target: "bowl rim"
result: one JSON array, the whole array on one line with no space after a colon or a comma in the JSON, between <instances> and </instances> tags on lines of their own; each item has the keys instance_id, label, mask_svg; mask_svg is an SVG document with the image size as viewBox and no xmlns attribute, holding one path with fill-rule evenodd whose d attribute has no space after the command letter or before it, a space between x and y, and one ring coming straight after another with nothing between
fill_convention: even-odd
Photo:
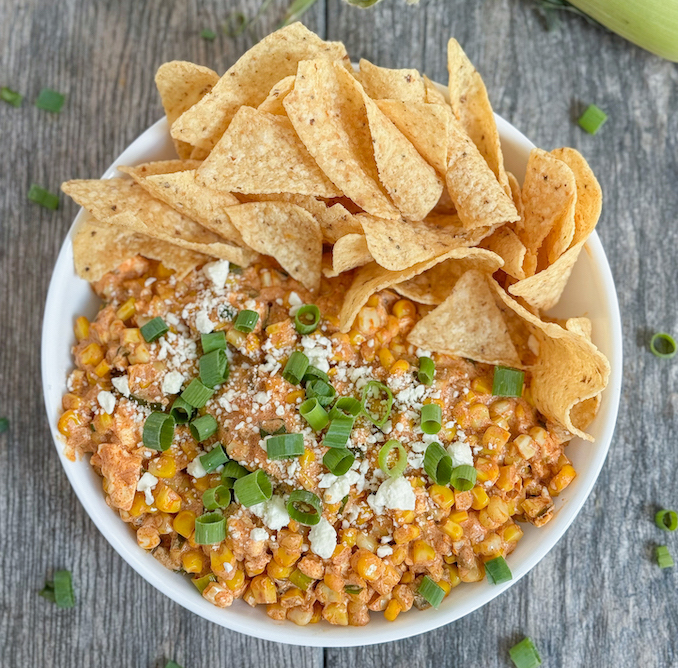
<instances>
[{"instance_id":1,"label":"bowl rim","mask_svg":"<svg viewBox=\"0 0 678 668\"><path fill-rule=\"evenodd\" d=\"M588 483L557 512L566 514L567 519L553 536L548 536L515 568L512 581L477 593L473 600L462 605L421 612L405 623L368 624L369 633L362 634L357 627L339 627L322 624L299 627L288 622L276 622L260 612L261 621L245 614L224 614L224 610L214 606L191 590L175 586L177 575L161 567L153 557L139 548L133 538L121 539L114 535L115 529L109 529L111 512L103 498L94 501L89 496L77 467L63 454L63 445L52 416L55 408L50 395L54 381L63 390L66 378L53 379L49 373L47 363L53 319L64 311L57 299L62 272L70 270L70 278L74 275L72 256L72 237L75 229L85 214L81 208L76 216L62 245L51 277L44 310L41 345L41 375L44 398L54 445L67 477L80 502L100 532L118 554L144 579L172 600L203 618L232 630L261 639L296 645L319 647L343 647L364 646L403 639L433 630L457 620L487 604L517 582L540 562L562 537L581 510L598 478L610 447L616 421L621 391L622 357L622 334L620 312L612 273L598 235L594 230L585 247L598 274L602 303L607 314L609 357L611 368L610 380L603 397L607 409L601 430L602 436L596 442L597 454L593 466L586 471ZM115 165L125 163L127 154L137 155L140 144L169 142L168 122L163 118L152 125L127 147L104 173L102 179L118 175ZM500 116L495 114L503 149L524 152L534 148L534 143ZM83 459L90 468L88 458Z\"/></svg>"}]
</instances>

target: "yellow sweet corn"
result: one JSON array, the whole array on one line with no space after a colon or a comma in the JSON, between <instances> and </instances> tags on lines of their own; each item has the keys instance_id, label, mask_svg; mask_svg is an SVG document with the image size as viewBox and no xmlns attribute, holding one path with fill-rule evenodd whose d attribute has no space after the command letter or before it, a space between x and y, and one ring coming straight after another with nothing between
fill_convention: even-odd
<instances>
[{"instance_id":1,"label":"yellow sweet corn","mask_svg":"<svg viewBox=\"0 0 678 668\"><path fill-rule=\"evenodd\" d=\"M87 338L89 334L89 330L90 324L87 318L83 316L81 316L76 319L74 326L74 333L77 340L81 341Z\"/></svg>"},{"instance_id":2,"label":"yellow sweet corn","mask_svg":"<svg viewBox=\"0 0 678 668\"><path fill-rule=\"evenodd\" d=\"M135 302L135 297L131 297L121 305L116 312L116 317L123 321L125 321L132 317L136 313Z\"/></svg>"}]
</instances>

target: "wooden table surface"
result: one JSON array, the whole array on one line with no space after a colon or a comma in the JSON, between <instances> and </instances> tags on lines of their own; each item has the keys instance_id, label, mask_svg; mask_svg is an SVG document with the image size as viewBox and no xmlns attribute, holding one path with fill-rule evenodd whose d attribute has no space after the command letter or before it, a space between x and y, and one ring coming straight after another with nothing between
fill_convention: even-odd
<instances>
[{"instance_id":1,"label":"wooden table surface","mask_svg":"<svg viewBox=\"0 0 678 668\"><path fill-rule=\"evenodd\" d=\"M278 25L290 0L273 0L251 35L205 41L198 35L203 28L217 28L236 9L252 17L261 0L59 0L0 0L0 84L21 91L27 98L21 110L0 103L0 415L10 419L10 430L0 436L0 666L162 667L170 657L186 668L273 666L281 668L380 666L511 666L506 650L526 633L536 641L547 667L678 666L678 568L662 571L653 563L653 545L667 542L678 559L678 536L658 532L651 519L657 506L678 507L675 479L678 459L678 361L657 360L647 350L648 333L667 330L677 336L678 235L678 66L661 60L576 17L564 15L560 29L548 33L531 0L422 0L420 7L390 0L364 12L336 0L318 0L303 20L323 37L344 41L354 61L361 56L386 67L417 67L435 80L446 81L445 46L449 35L460 41L484 77L494 108L545 150L568 144L583 152L599 177L606 197L599 229L616 281L624 328L624 388L616 435L601 477L578 519L551 553L526 577L499 598L464 619L433 632L391 644L355 649L316 649L281 645L240 635L199 619L155 590L122 561L97 530L77 500L56 457L42 403L39 349L43 307L53 264L77 208L65 199L56 213L29 203L25 196L33 181L55 191L63 179L98 177L124 148L162 114L153 81L155 69L166 60L187 59L224 71L247 47ZM74 571L78 605L64 612L37 596L47 574L58 567ZM573 120L592 101L607 111L610 120L596 137L586 135ZM68 95L64 111L56 117L30 104L45 85Z\"/></svg>"}]
</instances>

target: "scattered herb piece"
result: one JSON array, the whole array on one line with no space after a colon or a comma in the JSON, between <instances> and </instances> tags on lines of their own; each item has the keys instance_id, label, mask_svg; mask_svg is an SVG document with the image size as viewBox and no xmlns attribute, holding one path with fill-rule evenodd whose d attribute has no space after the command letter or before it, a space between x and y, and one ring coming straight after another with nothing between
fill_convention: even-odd
<instances>
[{"instance_id":1,"label":"scattered herb piece","mask_svg":"<svg viewBox=\"0 0 678 668\"><path fill-rule=\"evenodd\" d=\"M608 117L600 108L595 105L590 105L588 107L578 120L578 124L587 132L594 136L606 121Z\"/></svg>"},{"instance_id":2,"label":"scattered herb piece","mask_svg":"<svg viewBox=\"0 0 678 668\"><path fill-rule=\"evenodd\" d=\"M678 346L672 336L666 333L661 332L654 334L650 342L650 351L656 356L665 359L669 359L673 358L678 350Z\"/></svg>"},{"instance_id":3,"label":"scattered herb piece","mask_svg":"<svg viewBox=\"0 0 678 668\"><path fill-rule=\"evenodd\" d=\"M665 531L675 531L678 527L678 513L672 510L662 509L655 514L655 522L656 526Z\"/></svg>"},{"instance_id":4,"label":"scattered herb piece","mask_svg":"<svg viewBox=\"0 0 678 668\"><path fill-rule=\"evenodd\" d=\"M205 40L210 41L214 41L216 38L216 33L213 31L209 29L203 29L200 33L200 37Z\"/></svg>"},{"instance_id":5,"label":"scattered herb piece","mask_svg":"<svg viewBox=\"0 0 678 668\"><path fill-rule=\"evenodd\" d=\"M0 434L5 432L8 431L9 427L9 422L8 418L4 417L0 419Z\"/></svg>"},{"instance_id":6,"label":"scattered herb piece","mask_svg":"<svg viewBox=\"0 0 678 668\"><path fill-rule=\"evenodd\" d=\"M44 88L40 92L35 102L35 106L40 109L55 113L59 113L61 110L65 101L65 95L48 88Z\"/></svg>"},{"instance_id":7,"label":"scattered herb piece","mask_svg":"<svg viewBox=\"0 0 678 668\"><path fill-rule=\"evenodd\" d=\"M674 566L674 561L669 551L667 546L656 546L656 556L658 565L662 569L670 568Z\"/></svg>"},{"instance_id":8,"label":"scattered herb piece","mask_svg":"<svg viewBox=\"0 0 678 668\"><path fill-rule=\"evenodd\" d=\"M30 188L27 196L29 200L42 206L47 209L54 210L58 209L59 203L59 196L35 184L31 184Z\"/></svg>"},{"instance_id":9,"label":"scattered herb piece","mask_svg":"<svg viewBox=\"0 0 678 668\"><path fill-rule=\"evenodd\" d=\"M509 654L516 668L538 668L541 664L541 658L533 642L530 638L527 637L509 649Z\"/></svg>"},{"instance_id":10,"label":"scattered herb piece","mask_svg":"<svg viewBox=\"0 0 678 668\"><path fill-rule=\"evenodd\" d=\"M44 598L54 603L61 608L72 608L75 604L75 599L72 584L72 577L70 571L64 570L59 570L54 572L53 580L47 581L44 588L38 593Z\"/></svg>"},{"instance_id":11,"label":"scattered herb piece","mask_svg":"<svg viewBox=\"0 0 678 668\"><path fill-rule=\"evenodd\" d=\"M23 100L23 96L18 92L14 91L7 87L2 87L0 90L0 99L13 106L17 108L21 106Z\"/></svg>"}]
</instances>

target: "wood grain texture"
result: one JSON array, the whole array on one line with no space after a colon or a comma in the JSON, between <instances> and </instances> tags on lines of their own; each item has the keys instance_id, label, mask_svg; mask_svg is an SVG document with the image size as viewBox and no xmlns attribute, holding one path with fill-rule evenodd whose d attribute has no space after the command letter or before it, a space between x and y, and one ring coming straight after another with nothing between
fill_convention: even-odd
<instances>
[{"instance_id":1,"label":"wood grain texture","mask_svg":"<svg viewBox=\"0 0 678 668\"><path fill-rule=\"evenodd\" d=\"M364 57L383 66L418 67L435 80L446 81L445 44L451 34L460 41L484 77L495 109L544 149L568 145L583 151L600 179L606 199L599 230L615 276L624 325L625 385L616 437L600 479L584 509L566 535L532 573L498 599L460 621L429 634L387 645L347 650L296 648L251 639L198 619L157 592L121 560L95 528L76 499L54 453L42 405L39 350L42 311L52 266L77 207L67 201L53 214L25 201L32 181L56 191L62 179L99 176L124 147L162 114L152 80L156 66L169 59L188 59L224 71L240 53L280 22L288 1L274 0L252 34L206 42L198 37L201 28L216 28L234 9L252 17L260 1L80 0L0 0L0 82L27 95L22 110L0 104L0 354L0 413L10 418L11 430L0 436L0 666L161 666L171 657L187 668L210 666L348 667L353 666L510 666L506 649L527 633L537 642L547 667L678 666L677 569L661 572L652 561L653 545L666 542L678 558L678 537L658 532L651 519L657 506L676 507L675 472L678 467L678 363L657 360L647 352L648 333L659 330L678 334L678 251L678 68L574 17L563 17L561 30L547 33L530 0L423 0L418 8L389 0L364 13L337 0L319 1L305 17L307 25L327 38L344 40L354 60ZM36 596L46 576L57 566L75 571L78 607L62 612ZM573 121L590 101L607 110L611 118L596 138L584 134ZM55 117L30 105L44 85L68 93L65 112Z\"/></svg>"}]
</instances>

